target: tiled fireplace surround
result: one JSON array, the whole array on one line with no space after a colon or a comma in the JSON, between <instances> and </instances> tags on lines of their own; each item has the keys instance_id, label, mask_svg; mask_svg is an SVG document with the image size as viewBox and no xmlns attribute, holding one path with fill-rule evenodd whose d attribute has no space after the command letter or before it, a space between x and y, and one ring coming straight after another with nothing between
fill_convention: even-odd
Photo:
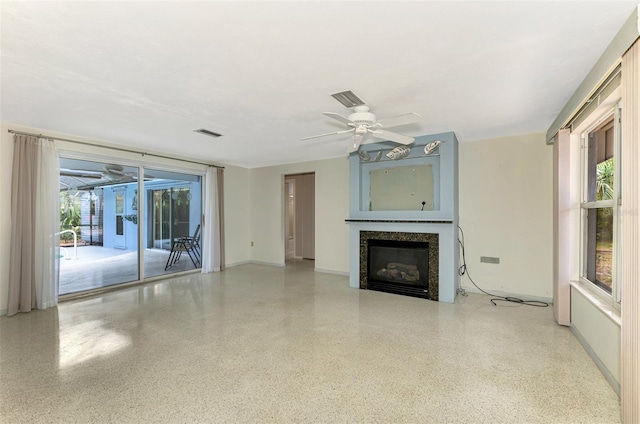
<instances>
[{"instance_id":1,"label":"tiled fireplace surround","mask_svg":"<svg viewBox=\"0 0 640 424\"><path fill-rule=\"evenodd\" d=\"M458 224L457 141L453 132L418 137L411 147L411 153L406 160L377 163L363 163L355 153L350 158L350 217L346 220L349 225L350 286L354 288L366 289L366 239L383 239L420 241L428 239L432 242L437 239L437 248L433 250L437 257L430 257L429 262L430 274L437 269L437 277L430 276L428 287L428 299L453 304L459 283L458 268ZM373 211L365 210L368 189L368 174L371 169L405 165L411 165L434 160L426 157L422 153L424 145L435 140L442 140L438 155L437 175L435 183L440 201L438 210L426 211ZM368 145L364 147L372 152L380 149L379 145ZM428 235L438 235L433 238ZM437 260L437 266L432 266Z\"/></svg>"},{"instance_id":2,"label":"tiled fireplace surround","mask_svg":"<svg viewBox=\"0 0 640 424\"><path fill-rule=\"evenodd\" d=\"M421 283L417 292L421 294L417 297L423 296L431 300L438 300L439 296L439 262L438 264L439 253L438 234L426 233L390 232L384 231L360 231L360 289L368 289L369 280L369 276L372 270L367 269L370 265L368 258L370 251L369 247L377 241L387 241L403 243L402 247L409 247L413 244L418 243L427 243L428 249L427 260L428 270L423 276L419 268L416 274L418 280L422 279L426 280L427 284L426 289ZM422 252L424 249L412 250L412 252ZM402 279L396 275L397 281ZM420 248L424 247L420 244Z\"/></svg>"},{"instance_id":3,"label":"tiled fireplace surround","mask_svg":"<svg viewBox=\"0 0 640 424\"><path fill-rule=\"evenodd\" d=\"M404 240L402 239L421 240L421 235L434 234L438 235L437 258L437 267L430 266L430 270L438 269L437 281L429 281L429 299L449 303L454 303L457 288L458 288L457 234L451 221L441 221L405 222L386 220L382 221L348 220L350 227L350 257L357 260L351 260L350 271L350 287L365 289L367 283L363 284L363 272L366 268L366 259L363 255L362 234L367 238L390 239L386 234L392 233L391 239ZM377 233L381 237L376 237Z\"/></svg>"}]
</instances>

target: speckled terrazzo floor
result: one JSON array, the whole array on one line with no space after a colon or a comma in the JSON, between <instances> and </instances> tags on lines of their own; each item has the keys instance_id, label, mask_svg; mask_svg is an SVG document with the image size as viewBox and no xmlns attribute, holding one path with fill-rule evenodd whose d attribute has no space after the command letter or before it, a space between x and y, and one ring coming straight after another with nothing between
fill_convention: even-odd
<instances>
[{"instance_id":1,"label":"speckled terrazzo floor","mask_svg":"<svg viewBox=\"0 0 640 424\"><path fill-rule=\"evenodd\" d=\"M313 272L313 261L296 261L283 268L255 265L242 265L217 274L183 276L98 296L64 303L55 308L0 319L0 423L272 422L553 423L619 423L619 400L570 330L554 324L551 309L515 305L494 307L484 295L469 295L452 305L396 295L348 288L348 277Z\"/></svg>"}]
</instances>

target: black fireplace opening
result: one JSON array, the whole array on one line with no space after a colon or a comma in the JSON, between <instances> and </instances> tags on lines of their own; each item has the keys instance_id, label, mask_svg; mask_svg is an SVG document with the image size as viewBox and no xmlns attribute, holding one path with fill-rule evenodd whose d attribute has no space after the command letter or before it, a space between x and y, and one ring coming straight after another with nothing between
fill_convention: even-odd
<instances>
[{"instance_id":1,"label":"black fireplace opening","mask_svg":"<svg viewBox=\"0 0 640 424\"><path fill-rule=\"evenodd\" d=\"M429 298L429 242L398 240L383 240L369 239L367 250L367 289L425 298Z\"/></svg>"}]
</instances>

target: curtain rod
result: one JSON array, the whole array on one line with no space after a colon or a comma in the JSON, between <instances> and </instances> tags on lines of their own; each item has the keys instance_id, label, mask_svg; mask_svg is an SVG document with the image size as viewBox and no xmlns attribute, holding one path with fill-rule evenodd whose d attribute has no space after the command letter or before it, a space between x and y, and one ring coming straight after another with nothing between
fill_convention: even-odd
<instances>
[{"instance_id":1,"label":"curtain rod","mask_svg":"<svg viewBox=\"0 0 640 424\"><path fill-rule=\"evenodd\" d=\"M39 134L31 133L9 129L8 132L11 133L39 137L49 139L62 141L84 145L103 148L120 151L137 154L144 156L151 156L166 159L177 160L190 163L214 167L224 169L224 167L208 163L173 157L139 151L130 149L108 146L103 146L92 143L50 136L47 136L43 134Z\"/></svg>"}]
</instances>

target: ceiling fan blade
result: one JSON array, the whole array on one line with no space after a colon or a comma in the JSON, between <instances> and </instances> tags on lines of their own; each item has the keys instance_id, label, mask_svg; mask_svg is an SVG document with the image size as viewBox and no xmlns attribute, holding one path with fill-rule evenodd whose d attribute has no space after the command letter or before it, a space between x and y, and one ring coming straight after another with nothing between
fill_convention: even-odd
<instances>
[{"instance_id":1,"label":"ceiling fan blade","mask_svg":"<svg viewBox=\"0 0 640 424\"><path fill-rule=\"evenodd\" d=\"M392 132L380 129L381 130L368 130L374 137L383 139L391 141L402 144L409 144L413 143L415 139L412 137L402 135Z\"/></svg>"},{"instance_id":2,"label":"ceiling fan blade","mask_svg":"<svg viewBox=\"0 0 640 424\"><path fill-rule=\"evenodd\" d=\"M89 174L75 173L76 172L69 173L61 171L60 176L64 177L68 177L84 179L101 179L102 177L101 175L99 176L93 174Z\"/></svg>"},{"instance_id":3,"label":"ceiling fan blade","mask_svg":"<svg viewBox=\"0 0 640 424\"><path fill-rule=\"evenodd\" d=\"M323 114L329 117L339 121L347 125L351 126L355 126L355 123L349 119L339 114L331 112L324 112Z\"/></svg>"},{"instance_id":4,"label":"ceiling fan blade","mask_svg":"<svg viewBox=\"0 0 640 424\"><path fill-rule=\"evenodd\" d=\"M62 168L60 168L60 175L63 176L70 177L87 178L87 179L91 178L98 179L102 178L102 173L95 171L77 170Z\"/></svg>"},{"instance_id":5,"label":"ceiling fan blade","mask_svg":"<svg viewBox=\"0 0 640 424\"><path fill-rule=\"evenodd\" d=\"M391 118L379 120L376 125L382 128L387 128L413 123L418 121L422 118L421 115L412 112L410 113Z\"/></svg>"},{"instance_id":6,"label":"ceiling fan blade","mask_svg":"<svg viewBox=\"0 0 640 424\"><path fill-rule=\"evenodd\" d=\"M351 132L354 130L352 129L347 129L349 130L344 130L328 133L318 135L307 137L302 138L299 140L307 140L322 137L332 135L342 134L344 133Z\"/></svg>"}]
</instances>

